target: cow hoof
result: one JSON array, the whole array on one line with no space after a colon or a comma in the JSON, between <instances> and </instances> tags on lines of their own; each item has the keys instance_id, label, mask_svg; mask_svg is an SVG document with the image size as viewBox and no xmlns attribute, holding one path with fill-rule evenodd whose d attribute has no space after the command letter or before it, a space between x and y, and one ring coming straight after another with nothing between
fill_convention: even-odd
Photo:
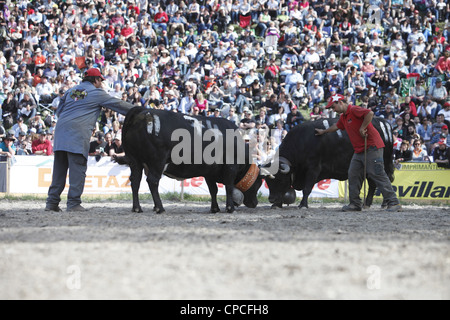
<instances>
[{"instance_id":1,"label":"cow hoof","mask_svg":"<svg viewBox=\"0 0 450 320\"><path fill-rule=\"evenodd\" d=\"M135 207L137 208L133 208L132 211L133 212L138 213L142 213L143 211L141 207Z\"/></svg>"},{"instance_id":2,"label":"cow hoof","mask_svg":"<svg viewBox=\"0 0 450 320\"><path fill-rule=\"evenodd\" d=\"M213 214L220 212L220 209L218 208L211 208L210 213L214 213Z\"/></svg>"},{"instance_id":3,"label":"cow hoof","mask_svg":"<svg viewBox=\"0 0 450 320\"><path fill-rule=\"evenodd\" d=\"M165 212L165 209L163 208L154 207L153 211L154 210L156 214L161 214Z\"/></svg>"},{"instance_id":4,"label":"cow hoof","mask_svg":"<svg viewBox=\"0 0 450 320\"><path fill-rule=\"evenodd\" d=\"M226 210L227 213L232 213L236 210L232 207L227 207Z\"/></svg>"},{"instance_id":5,"label":"cow hoof","mask_svg":"<svg viewBox=\"0 0 450 320\"><path fill-rule=\"evenodd\" d=\"M307 209L310 208L306 205L303 205L301 204L297 207L300 209Z\"/></svg>"},{"instance_id":6,"label":"cow hoof","mask_svg":"<svg viewBox=\"0 0 450 320\"><path fill-rule=\"evenodd\" d=\"M282 208L282 204L273 204L271 207L271 209L275 209Z\"/></svg>"}]
</instances>

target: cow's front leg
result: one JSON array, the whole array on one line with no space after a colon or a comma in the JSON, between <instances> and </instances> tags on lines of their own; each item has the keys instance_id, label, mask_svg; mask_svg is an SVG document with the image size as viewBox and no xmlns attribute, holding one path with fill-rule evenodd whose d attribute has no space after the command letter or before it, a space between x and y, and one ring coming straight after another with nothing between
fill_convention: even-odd
<instances>
[{"instance_id":1,"label":"cow's front leg","mask_svg":"<svg viewBox=\"0 0 450 320\"><path fill-rule=\"evenodd\" d=\"M316 181L318 177L317 174L314 174L308 173L305 178L305 183L304 187L302 191L303 193L303 197L299 205L299 209L305 208L309 208L308 204L308 200L309 196L311 193ZM313 172L315 172L312 170L317 170L317 172L320 172L321 168L320 167L316 169L311 169L308 171Z\"/></svg>"},{"instance_id":2,"label":"cow's front leg","mask_svg":"<svg viewBox=\"0 0 450 320\"><path fill-rule=\"evenodd\" d=\"M233 198L233 191L234 185L225 185L226 193L226 212L229 213L233 213L235 210Z\"/></svg>"}]
</instances>

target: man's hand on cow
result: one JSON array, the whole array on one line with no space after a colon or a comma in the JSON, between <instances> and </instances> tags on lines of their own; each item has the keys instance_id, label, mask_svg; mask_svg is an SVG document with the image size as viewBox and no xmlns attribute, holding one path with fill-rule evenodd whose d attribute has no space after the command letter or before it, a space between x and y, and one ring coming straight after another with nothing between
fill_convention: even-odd
<instances>
[{"instance_id":1,"label":"man's hand on cow","mask_svg":"<svg viewBox=\"0 0 450 320\"><path fill-rule=\"evenodd\" d=\"M317 128L315 130L315 135L319 136L325 133L326 130L321 129Z\"/></svg>"}]
</instances>

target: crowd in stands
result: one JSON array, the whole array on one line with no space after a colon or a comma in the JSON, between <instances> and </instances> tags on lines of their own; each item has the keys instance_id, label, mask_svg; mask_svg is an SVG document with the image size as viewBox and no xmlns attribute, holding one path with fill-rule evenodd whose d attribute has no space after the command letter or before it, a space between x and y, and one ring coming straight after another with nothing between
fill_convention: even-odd
<instances>
[{"instance_id":1,"label":"crowd in stands","mask_svg":"<svg viewBox=\"0 0 450 320\"><path fill-rule=\"evenodd\" d=\"M269 147L275 148L291 128L304 121L337 116L322 108L332 93L344 94L353 104L365 106L391 122L396 136L396 160L404 159L401 146L404 141L414 156L423 150L420 160L427 161L441 145L449 146L450 104L448 93L450 86L450 5L448 0L201 0L17 0L0 0L0 91L3 140L3 152L8 152L6 136L14 140L15 154L50 154L53 129L57 120L54 114L60 98L67 90L81 81L85 70L92 67L99 68L106 79L105 88L111 95L148 108L158 108L187 114L225 117L235 122L243 130L271 129ZM124 117L107 110L103 110L92 140L102 139L109 134L109 144L120 140L120 130ZM93 147L93 155L106 154L103 147ZM415 148L417 140L421 150ZM116 152L122 151L115 144Z\"/></svg>"}]
</instances>

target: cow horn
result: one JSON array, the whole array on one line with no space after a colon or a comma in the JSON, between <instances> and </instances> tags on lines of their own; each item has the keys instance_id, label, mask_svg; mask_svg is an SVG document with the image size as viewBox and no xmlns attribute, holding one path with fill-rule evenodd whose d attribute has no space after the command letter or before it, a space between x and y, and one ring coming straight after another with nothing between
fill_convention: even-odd
<instances>
[{"instance_id":1,"label":"cow horn","mask_svg":"<svg viewBox=\"0 0 450 320\"><path fill-rule=\"evenodd\" d=\"M288 165L284 163L280 163L280 172L283 174L288 174L290 172L290 168L289 165Z\"/></svg>"}]
</instances>

